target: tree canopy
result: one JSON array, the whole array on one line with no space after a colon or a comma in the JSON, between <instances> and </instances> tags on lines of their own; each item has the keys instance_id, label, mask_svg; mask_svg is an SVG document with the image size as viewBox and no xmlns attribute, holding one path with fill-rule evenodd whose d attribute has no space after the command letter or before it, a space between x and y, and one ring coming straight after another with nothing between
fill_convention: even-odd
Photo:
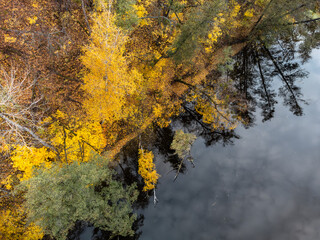
<instances>
[{"instance_id":1,"label":"tree canopy","mask_svg":"<svg viewBox=\"0 0 320 240\"><path fill-rule=\"evenodd\" d=\"M275 93L270 88L272 75L278 75L283 84L279 92L285 102L296 115L302 115L300 92L294 81L305 74L293 63L288 63L284 60L293 56L289 50L283 59L272 44L279 43L281 48L299 42L299 51L304 61L308 59L312 48L319 46L319 0L252 0L248 1L232 0L73 0L14 0L0 3L0 12L4 14L0 21L0 128L2 135L0 142L0 165L5 169L0 176L0 239L40 239L44 233L63 240L77 221L87 221L116 235L133 235L131 226L135 218L131 207L137 196L133 185L125 188L112 177L117 174L110 169L119 165L121 149L129 143L136 141L136 170L144 184L142 188L145 194L155 191L159 176L153 160L158 156L144 137L148 129L169 126L173 118L184 113L195 116L199 124L210 132L231 133L240 124L251 124L250 111L254 104L252 96L257 93L263 101L258 104L264 108L263 116L266 121L274 115ZM172 145L181 160L188 157L196 132L186 133L177 130ZM241 51L245 54L251 51L250 61L256 64L255 72L248 69L248 62L233 64L231 57ZM236 81L237 75L232 69L250 73L248 79ZM259 88L253 93L251 86L257 77L261 80ZM14 195L15 190L20 183L24 193Z\"/></svg>"}]
</instances>

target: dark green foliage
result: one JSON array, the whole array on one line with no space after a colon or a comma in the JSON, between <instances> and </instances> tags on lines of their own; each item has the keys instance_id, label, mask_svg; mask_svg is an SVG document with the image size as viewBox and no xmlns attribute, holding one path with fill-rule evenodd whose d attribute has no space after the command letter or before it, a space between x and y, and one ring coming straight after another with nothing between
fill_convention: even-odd
<instances>
[{"instance_id":1,"label":"dark green foliage","mask_svg":"<svg viewBox=\"0 0 320 240\"><path fill-rule=\"evenodd\" d=\"M50 235L58 239L66 239L69 230L75 225L76 221L85 221L94 224L94 226L112 232L113 235L123 235L121 236L133 235L132 225L137 216L132 214L132 203L137 199L137 192L134 185L124 188L121 183L112 179L114 172L108 168L106 160L97 156L92 161L85 163L74 163L62 166L54 165L50 170L38 170L37 175L23 184L23 187L27 189L25 196L29 219L44 229L45 233Z\"/></svg>"},{"instance_id":2,"label":"dark green foliage","mask_svg":"<svg viewBox=\"0 0 320 240\"><path fill-rule=\"evenodd\" d=\"M235 61L233 60L231 56L232 56L232 48L230 47L226 47L223 51L223 61L221 61L221 64L218 64L218 71L222 73L223 74L228 73L226 72L231 71L233 70L233 66Z\"/></svg>"},{"instance_id":3,"label":"dark green foliage","mask_svg":"<svg viewBox=\"0 0 320 240\"><path fill-rule=\"evenodd\" d=\"M208 32L211 26L212 22L214 18L225 6L222 1L218 0L208 1L202 5L196 8L189 14L186 22L183 26L180 34L177 39L174 43L172 52L167 53L172 56L177 63L180 63L186 60L192 59L199 49L200 44L200 40L204 38Z\"/></svg>"},{"instance_id":4,"label":"dark green foliage","mask_svg":"<svg viewBox=\"0 0 320 240\"><path fill-rule=\"evenodd\" d=\"M178 1L174 1L173 0L169 1L170 3L170 8L171 8L170 10L176 13L182 12L184 10L185 6L186 5Z\"/></svg>"},{"instance_id":5,"label":"dark green foliage","mask_svg":"<svg viewBox=\"0 0 320 240\"><path fill-rule=\"evenodd\" d=\"M133 6L136 2L135 0L117 0L115 5L116 15L116 24L120 27L124 29L129 29L133 27L138 21L139 20L137 15L135 13Z\"/></svg>"},{"instance_id":6,"label":"dark green foliage","mask_svg":"<svg viewBox=\"0 0 320 240\"><path fill-rule=\"evenodd\" d=\"M269 46L279 39L294 42L302 42L302 47L305 52L310 51L310 49L317 46L319 37L317 33L319 32L319 21L309 21L318 18L317 12L317 8L319 4L319 0L276 0L270 0L265 9L261 17L252 32L251 36L254 40L260 38Z\"/></svg>"}]
</instances>

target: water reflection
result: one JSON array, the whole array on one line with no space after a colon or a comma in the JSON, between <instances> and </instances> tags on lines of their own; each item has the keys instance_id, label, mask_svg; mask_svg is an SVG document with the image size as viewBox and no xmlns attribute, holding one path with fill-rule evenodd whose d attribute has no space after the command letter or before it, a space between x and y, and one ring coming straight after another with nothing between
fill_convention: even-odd
<instances>
[{"instance_id":1,"label":"water reflection","mask_svg":"<svg viewBox=\"0 0 320 240\"><path fill-rule=\"evenodd\" d=\"M241 137L234 146L228 146L214 145L207 149L204 138L199 139L193 147L192 153L195 159L196 167L180 177L176 183L172 184L172 176L166 176L161 179L158 188L158 195L160 202L156 209L149 207L144 213L146 220L142 229L143 233L140 239L231 239L286 240L299 239L310 240L319 239L320 231L318 227L320 220L320 178L318 173L320 166L319 158L320 154L320 121L319 94L320 84L318 80L320 76L319 68L320 56L319 51L314 53L314 60L308 65L308 69L311 73L308 79L303 85L303 90L311 105L305 107L305 115L298 117L289 112L285 106L276 105L274 119L263 124L258 122L254 128L246 129L240 127L237 131ZM159 161L158 169L163 170L167 167Z\"/></svg>"},{"instance_id":2,"label":"water reflection","mask_svg":"<svg viewBox=\"0 0 320 240\"><path fill-rule=\"evenodd\" d=\"M184 106L185 112L178 117L170 127L162 129L156 128L142 136L142 142L147 142L156 154L157 168L162 177L157 187L157 193L160 203L154 208L151 195L141 191L138 200L134 206L138 214L138 218L134 225L136 233L134 237L120 237L115 239L162 239L248 239L275 240L298 239L311 240L318 239L320 232L317 227L320 222L320 178L317 173L320 166L319 156L320 128L319 88L320 66L316 66L320 61L315 52L313 62L307 66L311 74L302 91L309 98L310 106L306 106L304 116L302 108L306 102L303 98L300 80L306 77L306 71L302 69L299 60L295 55L297 51L294 45L280 42L272 47L255 43L246 47L235 58L234 69L225 74L233 79L237 90L250 105L242 115L247 121L247 125L234 131L220 130L212 130L208 124L203 123L200 115L189 105ZM188 162L183 163L177 181L173 182L181 161L170 147L176 128L182 128L189 132L196 133L199 138L191 150L197 167L193 168ZM121 163L118 168L118 178L126 184L137 183L139 190L143 189L143 179L138 174L137 157L138 141L132 141L119 156ZM76 234L69 239L109 239L109 233L78 224L81 235ZM222 73L212 72L211 76L225 77ZM255 112L261 108L261 116ZM282 100L283 105L276 104ZM244 129L256 125L252 128Z\"/></svg>"},{"instance_id":3,"label":"water reflection","mask_svg":"<svg viewBox=\"0 0 320 240\"><path fill-rule=\"evenodd\" d=\"M263 121L269 120L274 116L275 106L277 102L276 95L283 99L283 103L296 115L302 115L303 113L301 103L305 103L304 99L302 99L302 95L300 87L297 83L308 75L302 67L297 54L297 50L298 46L278 41L279 42L271 47L267 47L262 43L252 43L256 46L249 45L242 50L236 57L235 69L230 73L231 77L237 81L237 87L241 93L243 93L246 99L252 103L254 107L257 106L262 109ZM278 94L276 91L274 86L278 86ZM276 82L277 78L280 82Z\"/></svg>"}]
</instances>

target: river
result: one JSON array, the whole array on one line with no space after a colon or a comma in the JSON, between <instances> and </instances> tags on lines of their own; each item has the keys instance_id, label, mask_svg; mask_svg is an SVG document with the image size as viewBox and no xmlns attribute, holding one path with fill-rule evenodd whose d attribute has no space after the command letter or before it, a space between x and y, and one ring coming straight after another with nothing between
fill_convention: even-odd
<instances>
[{"instance_id":1,"label":"river","mask_svg":"<svg viewBox=\"0 0 320 240\"><path fill-rule=\"evenodd\" d=\"M159 203L154 206L152 197L143 204L143 209L138 208L137 212L143 217L136 237L129 239L152 240L193 240L197 239L206 240L246 240L250 239L259 240L311 240L320 239L320 89L320 50L314 50L311 59L303 66L309 73L308 77L297 82L308 104L302 104L303 112L302 116L296 116L283 104L283 99L277 96L274 117L264 123L259 107L253 113L255 120L253 126L247 128L240 126L235 131L240 138L232 140L233 144L226 144L217 143L207 146L204 138L198 137L191 150L195 167L188 163L185 170L174 182L175 173L169 161L165 161L164 156L160 154L156 155L156 168L161 177L157 186L156 192ZM85 229L80 236L80 240L99 239L106 239L100 234L91 235L94 228L90 227ZM273 86L280 86L281 79L273 81ZM174 123L173 128L182 127Z\"/></svg>"},{"instance_id":2,"label":"river","mask_svg":"<svg viewBox=\"0 0 320 240\"><path fill-rule=\"evenodd\" d=\"M246 240L250 239L261 240L291 240L298 239L309 240L320 239L320 95L320 50L313 50L312 59L304 67L310 73L307 79L300 83L303 93L309 104L304 106L304 116L295 116L283 105L280 98L276 108L274 118L262 124L259 110L255 114L257 119L255 125L248 129L241 127L235 129L240 138L234 141L234 145L226 145L218 144L206 147L203 139L199 138L192 147L192 153L196 167L188 169L187 173L179 176L177 180L173 183L174 173L168 173L171 167L160 160L157 164L157 169L162 176L157 187L157 195L159 202L155 208L152 203L143 213L145 217L144 225L141 229L142 233L140 240L189 239Z\"/></svg>"}]
</instances>

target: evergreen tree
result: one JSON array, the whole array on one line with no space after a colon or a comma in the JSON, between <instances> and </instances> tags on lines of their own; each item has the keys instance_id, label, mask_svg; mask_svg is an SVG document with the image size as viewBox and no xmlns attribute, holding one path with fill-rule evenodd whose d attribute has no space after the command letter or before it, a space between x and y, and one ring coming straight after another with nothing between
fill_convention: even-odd
<instances>
[{"instance_id":1,"label":"evergreen tree","mask_svg":"<svg viewBox=\"0 0 320 240\"><path fill-rule=\"evenodd\" d=\"M52 168L44 170L38 170L36 176L27 181L23 182L21 187L28 190L25 195L26 201L25 205L27 209L29 220L41 227L45 233L50 235L59 240L66 239L69 230L75 225L76 221L85 221L94 224L94 226L111 232L114 236L119 235L124 236L133 235L132 225L136 217L132 212L131 204L137 199L137 192L134 185L124 188L120 182L113 180L114 173L107 165L108 162L100 157L96 157L92 161L84 163L75 163L68 165L61 166L55 165Z\"/></svg>"}]
</instances>

